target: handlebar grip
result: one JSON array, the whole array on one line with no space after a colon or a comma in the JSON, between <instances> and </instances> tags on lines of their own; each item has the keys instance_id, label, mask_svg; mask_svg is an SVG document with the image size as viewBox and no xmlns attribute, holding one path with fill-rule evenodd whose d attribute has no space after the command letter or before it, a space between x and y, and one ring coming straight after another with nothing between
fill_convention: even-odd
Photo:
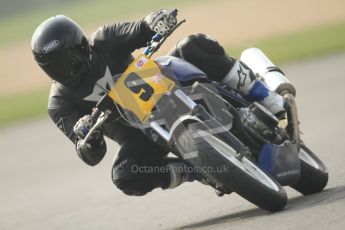
<instances>
[{"instance_id":1,"label":"handlebar grip","mask_svg":"<svg viewBox=\"0 0 345 230\"><path fill-rule=\"evenodd\" d=\"M95 123L101 114L102 111L100 110L96 107L93 112L92 111L91 117L94 123Z\"/></svg>"}]
</instances>

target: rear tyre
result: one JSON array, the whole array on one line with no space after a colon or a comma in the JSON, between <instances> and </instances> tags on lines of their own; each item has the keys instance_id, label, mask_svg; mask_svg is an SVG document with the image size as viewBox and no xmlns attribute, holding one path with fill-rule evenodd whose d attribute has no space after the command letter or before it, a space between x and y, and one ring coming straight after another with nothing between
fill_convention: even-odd
<instances>
[{"instance_id":1,"label":"rear tyre","mask_svg":"<svg viewBox=\"0 0 345 230\"><path fill-rule=\"evenodd\" d=\"M300 179L296 185L290 186L304 195L314 194L320 192L324 189L327 184L328 180L328 174L326 166L323 163L309 148L302 144L299 153L299 157L301 161L301 175Z\"/></svg>"},{"instance_id":2,"label":"rear tyre","mask_svg":"<svg viewBox=\"0 0 345 230\"><path fill-rule=\"evenodd\" d=\"M261 208L273 212L279 211L284 208L287 202L287 196L285 191L278 182L277 182L269 175L263 171L254 163L245 157L240 160L236 157L236 151L227 144L213 135L207 134L195 138L192 131L188 129L182 129L182 131L175 133L175 141L182 156L189 164L193 166L206 178L219 186L223 191L228 192L234 191L247 200ZM220 172L218 169L229 169Z\"/></svg>"}]
</instances>

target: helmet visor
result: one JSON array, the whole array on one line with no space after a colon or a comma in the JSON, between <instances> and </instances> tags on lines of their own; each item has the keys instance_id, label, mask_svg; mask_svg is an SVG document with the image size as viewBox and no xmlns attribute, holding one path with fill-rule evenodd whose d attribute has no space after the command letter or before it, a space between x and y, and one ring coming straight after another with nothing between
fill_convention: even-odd
<instances>
[{"instance_id":1,"label":"helmet visor","mask_svg":"<svg viewBox=\"0 0 345 230\"><path fill-rule=\"evenodd\" d=\"M87 73L88 68L88 64L89 58L87 54L76 49L70 50L64 49L54 55L54 58L49 61L45 63L40 63L43 70L54 80L62 84L67 85L76 81L85 74Z\"/></svg>"}]
</instances>

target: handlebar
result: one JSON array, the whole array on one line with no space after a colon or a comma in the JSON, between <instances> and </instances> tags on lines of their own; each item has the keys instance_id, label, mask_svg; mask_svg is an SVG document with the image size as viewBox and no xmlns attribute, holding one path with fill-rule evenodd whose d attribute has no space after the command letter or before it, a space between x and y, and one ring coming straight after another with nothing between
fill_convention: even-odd
<instances>
[{"instance_id":1,"label":"handlebar","mask_svg":"<svg viewBox=\"0 0 345 230\"><path fill-rule=\"evenodd\" d=\"M110 103L114 103L113 101L109 102L109 99L106 95L96 106L91 115L92 120L94 124L94 125L86 136L83 141L85 142L89 139L91 135L94 130L102 125L105 121L111 112L110 111L106 111L103 107L107 107ZM150 57L155 53L169 36L183 23L187 21L184 19L175 25L168 33L163 36L157 33L152 38L144 52L144 54ZM106 112L101 112L104 111Z\"/></svg>"},{"instance_id":2,"label":"handlebar","mask_svg":"<svg viewBox=\"0 0 345 230\"><path fill-rule=\"evenodd\" d=\"M96 109L92 112L91 117L94 123L93 127L91 129L88 133L83 140L82 144L85 144L90 138L94 131L95 130L101 126L107 119L111 112L109 111L102 112L100 109L96 108L94 108Z\"/></svg>"}]
</instances>

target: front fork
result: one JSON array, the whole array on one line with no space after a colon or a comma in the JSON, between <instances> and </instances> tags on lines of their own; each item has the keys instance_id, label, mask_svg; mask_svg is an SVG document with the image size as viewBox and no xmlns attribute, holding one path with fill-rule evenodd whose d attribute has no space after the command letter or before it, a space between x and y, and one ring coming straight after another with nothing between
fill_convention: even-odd
<instances>
[{"instance_id":1,"label":"front fork","mask_svg":"<svg viewBox=\"0 0 345 230\"><path fill-rule=\"evenodd\" d=\"M287 115L288 124L286 129L288 134L293 142L297 145L298 149L300 148L300 139L299 122L297 110L297 104L296 104L294 96L290 93L285 93L284 95L283 93L284 101L284 108L286 109Z\"/></svg>"}]
</instances>

